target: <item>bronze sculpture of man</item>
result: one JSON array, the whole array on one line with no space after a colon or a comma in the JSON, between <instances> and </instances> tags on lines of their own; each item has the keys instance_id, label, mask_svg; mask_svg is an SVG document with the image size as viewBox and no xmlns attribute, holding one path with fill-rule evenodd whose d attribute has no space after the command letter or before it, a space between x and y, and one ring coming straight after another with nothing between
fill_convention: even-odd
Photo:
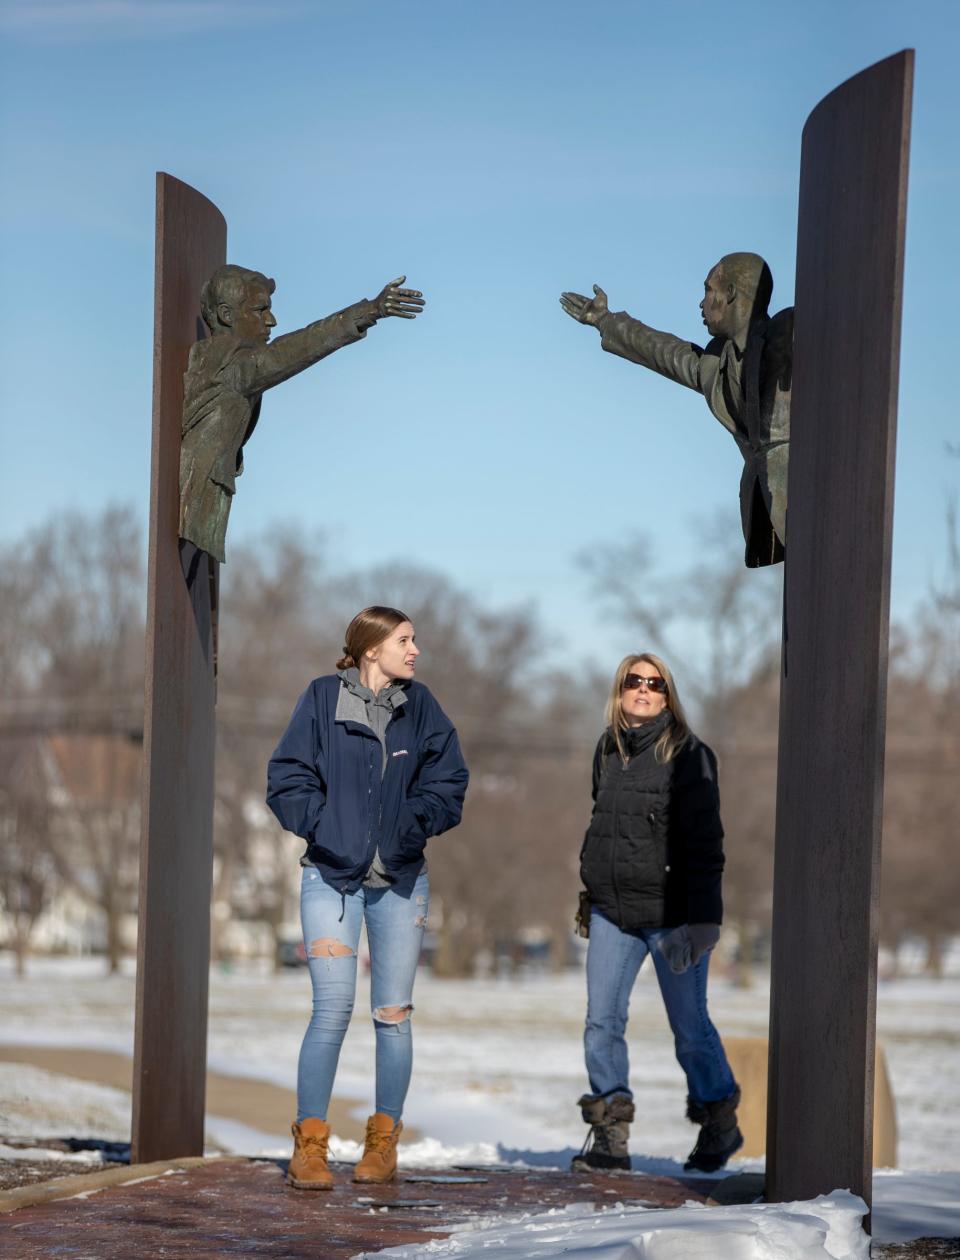
<instances>
[{"instance_id":1,"label":"bronze sculpture of man","mask_svg":"<svg viewBox=\"0 0 960 1260\"><path fill-rule=\"evenodd\" d=\"M610 312L605 291L595 284L593 299L567 291L560 298L563 309L577 321L597 327L604 348L703 394L712 413L733 436L745 461L739 490L746 564L752 568L776 563L783 558L786 538L787 481L792 354L793 308L787 308L770 318L767 310L774 282L766 262L754 253L732 253L721 258L706 278L700 309L711 339L705 348L649 327L625 312Z\"/></svg>"},{"instance_id":2,"label":"bronze sculpture of man","mask_svg":"<svg viewBox=\"0 0 960 1260\"><path fill-rule=\"evenodd\" d=\"M276 321L270 305L276 282L261 273L230 264L218 268L202 288L201 312L211 335L192 346L186 374L180 457L180 538L223 563L225 556L225 535L236 479L243 470L243 447L258 422L263 392L311 366L329 354L364 337L367 330L383 317L414 318L425 305L421 292L403 287L405 276L388 283L375 299L366 299L268 343Z\"/></svg>"}]
</instances>

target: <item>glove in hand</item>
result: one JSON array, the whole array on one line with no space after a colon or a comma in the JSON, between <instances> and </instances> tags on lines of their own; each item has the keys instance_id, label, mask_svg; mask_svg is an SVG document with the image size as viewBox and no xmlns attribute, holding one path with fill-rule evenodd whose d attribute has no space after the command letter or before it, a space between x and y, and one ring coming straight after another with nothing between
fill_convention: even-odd
<instances>
[{"instance_id":1,"label":"glove in hand","mask_svg":"<svg viewBox=\"0 0 960 1260\"><path fill-rule=\"evenodd\" d=\"M698 962L703 955L714 947L719 939L720 930L717 924L684 924L674 929L660 940L659 948L674 973L681 974Z\"/></svg>"}]
</instances>

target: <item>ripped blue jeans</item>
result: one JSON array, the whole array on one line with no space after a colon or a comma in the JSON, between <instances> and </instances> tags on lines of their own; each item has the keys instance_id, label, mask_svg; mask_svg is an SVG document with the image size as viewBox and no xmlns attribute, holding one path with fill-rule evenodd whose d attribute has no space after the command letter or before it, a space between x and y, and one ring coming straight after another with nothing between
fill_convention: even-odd
<instances>
[{"instance_id":1,"label":"ripped blue jeans","mask_svg":"<svg viewBox=\"0 0 960 1260\"><path fill-rule=\"evenodd\" d=\"M298 1122L308 1117L326 1118L341 1047L354 1007L357 973L357 955L362 923L366 923L371 965L371 1005L376 1037L376 1110L400 1120L412 1070L412 991L428 912L429 886L427 873L421 873L408 897L400 896L390 888L361 888L345 896L324 882L318 871L306 866L301 879L301 920L313 991L313 1011L300 1051L298 1070Z\"/></svg>"}]
</instances>

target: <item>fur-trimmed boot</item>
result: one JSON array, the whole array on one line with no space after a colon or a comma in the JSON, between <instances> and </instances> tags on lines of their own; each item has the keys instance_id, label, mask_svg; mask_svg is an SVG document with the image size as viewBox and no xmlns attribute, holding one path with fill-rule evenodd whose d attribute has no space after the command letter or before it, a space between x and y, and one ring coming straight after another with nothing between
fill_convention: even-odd
<instances>
[{"instance_id":1,"label":"fur-trimmed boot","mask_svg":"<svg viewBox=\"0 0 960 1260\"><path fill-rule=\"evenodd\" d=\"M397 1167L397 1143L403 1128L402 1122L396 1121L386 1113L376 1112L367 1121L364 1152L355 1167L353 1181L365 1183L385 1183L394 1179Z\"/></svg>"},{"instance_id":2,"label":"fur-trimmed boot","mask_svg":"<svg viewBox=\"0 0 960 1260\"><path fill-rule=\"evenodd\" d=\"M287 1181L295 1188L309 1190L332 1190L334 1180L327 1163L327 1157L330 1126L325 1120L309 1117L291 1127L295 1142L295 1149L288 1166Z\"/></svg>"},{"instance_id":3,"label":"fur-trimmed boot","mask_svg":"<svg viewBox=\"0 0 960 1260\"><path fill-rule=\"evenodd\" d=\"M635 1110L633 1100L622 1094L599 1098L588 1094L582 1096L578 1101L584 1121L591 1126L582 1150L571 1162L571 1171L580 1172L603 1170L629 1170L631 1165L628 1149L629 1127L634 1118Z\"/></svg>"},{"instance_id":4,"label":"fur-trimmed boot","mask_svg":"<svg viewBox=\"0 0 960 1260\"><path fill-rule=\"evenodd\" d=\"M688 1096L686 1114L688 1119L702 1127L696 1143L684 1165L684 1171L714 1172L724 1166L728 1160L743 1144L743 1136L738 1126L736 1111L741 1095L739 1087L728 1098L702 1104Z\"/></svg>"}]
</instances>

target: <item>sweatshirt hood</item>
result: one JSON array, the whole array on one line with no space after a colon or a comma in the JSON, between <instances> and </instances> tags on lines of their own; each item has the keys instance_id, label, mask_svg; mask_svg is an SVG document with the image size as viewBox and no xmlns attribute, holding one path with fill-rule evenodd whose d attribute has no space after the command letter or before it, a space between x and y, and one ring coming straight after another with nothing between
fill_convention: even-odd
<instances>
[{"instance_id":1,"label":"sweatshirt hood","mask_svg":"<svg viewBox=\"0 0 960 1260\"><path fill-rule=\"evenodd\" d=\"M394 680L375 694L372 690L361 683L358 667L354 666L347 669L336 671L348 692L366 703L372 702L388 707L397 708L406 701L405 684L399 681Z\"/></svg>"}]
</instances>

